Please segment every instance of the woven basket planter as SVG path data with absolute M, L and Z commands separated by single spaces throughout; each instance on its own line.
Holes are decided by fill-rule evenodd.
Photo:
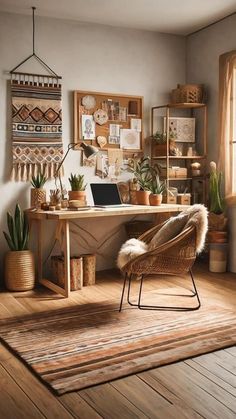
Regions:
M 40 209 L 43 202 L 46 202 L 46 190 L 42 188 L 32 188 L 31 191 L 31 207 L 36 207 L 34 208 Z
M 7 252 L 5 259 L 5 284 L 7 289 L 11 291 L 25 291 L 33 289 L 35 285 L 35 270 L 34 257 L 32 252 L 28 250 L 22 251 L 11 251 Z

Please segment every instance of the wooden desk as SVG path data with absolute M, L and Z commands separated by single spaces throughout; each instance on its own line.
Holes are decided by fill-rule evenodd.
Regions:
M 70 235 L 69 224 L 70 220 L 79 220 L 91 218 L 102 218 L 118 216 L 154 214 L 166 212 L 179 212 L 189 207 L 185 205 L 163 204 L 160 206 L 145 206 L 135 205 L 131 207 L 102 209 L 94 208 L 84 211 L 71 211 L 65 210 L 50 212 L 52 211 L 28 211 L 27 213 L 30 220 L 36 220 L 38 227 L 38 281 L 39 283 L 56 292 L 61 294 L 66 297 L 69 297 L 70 293 Z M 55 220 L 61 223 L 65 238 L 63 246 L 65 269 L 65 288 L 60 287 L 49 280 L 43 278 L 42 244 L 43 235 L 42 224 L 46 220 Z

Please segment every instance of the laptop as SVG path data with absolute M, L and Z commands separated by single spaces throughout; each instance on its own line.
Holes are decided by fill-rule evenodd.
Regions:
M 92 194 L 94 202 L 94 206 L 103 208 L 120 207 L 128 207 L 133 205 L 131 204 L 126 204 L 122 203 L 120 195 L 117 184 L 113 183 L 93 183 L 91 184 L 90 185 Z

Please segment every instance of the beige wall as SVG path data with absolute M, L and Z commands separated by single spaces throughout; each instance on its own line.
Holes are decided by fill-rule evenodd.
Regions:
M 59 74 L 63 77 L 63 136 L 65 147 L 72 138 L 73 110 L 72 103 L 72 90 L 87 90 L 144 95 L 145 121 L 144 127 L 145 135 L 149 134 L 150 114 L 150 106 L 168 101 L 168 93 L 176 84 L 185 82 L 185 38 L 183 37 L 136 30 L 123 29 L 51 19 L 36 17 L 36 52 Z M 30 16 L 7 14 L 0 14 L 0 136 L 1 142 L 0 165 L 0 195 L 1 199 L 0 210 L 0 234 L 5 225 L 6 211 L 13 208 L 18 201 L 24 208 L 29 206 L 29 185 L 25 183 L 17 183 L 9 182 L 9 177 L 11 162 L 10 107 L 10 100 L 7 88 L 7 71 L 11 69 L 32 51 L 31 30 L 31 20 Z M 80 152 L 71 152 L 65 166 L 66 180 L 70 171 L 75 172 L 79 170 L 84 173 L 88 182 L 94 179 L 92 169 L 79 168 Z M 114 243 L 110 242 L 107 251 L 103 249 L 103 256 L 99 260 L 98 269 L 111 265 L 112 258 L 105 258 L 109 253 L 113 256 L 120 244 L 121 236 L 117 235 Z M 21 70 L 30 71 L 39 71 L 38 66 L 30 63 Z M 3 237 L 0 241 L 0 251 L 1 257 L 7 249 Z M 93 230 L 100 241 L 103 234 L 103 229 L 99 231 L 94 223 Z M 112 226 L 117 223 L 113 219 Z
M 187 38 L 187 65 L 186 69 L 187 73 L 187 82 L 192 83 L 204 83 L 206 86 L 208 94 L 208 101 L 207 99 L 209 114 L 208 141 L 208 150 L 209 160 L 217 160 L 218 155 L 217 140 L 217 122 L 218 100 L 218 85 L 219 57 L 221 54 L 231 50 L 236 49 L 236 14 L 228 18 L 197 33 L 192 35 Z

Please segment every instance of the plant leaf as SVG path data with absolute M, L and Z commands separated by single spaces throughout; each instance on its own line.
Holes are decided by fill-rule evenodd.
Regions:
M 4 236 L 7 242 L 10 249 L 10 250 L 14 251 L 18 249 L 15 248 L 14 242 L 13 244 L 12 240 L 8 234 L 4 231 L 3 232 Z

